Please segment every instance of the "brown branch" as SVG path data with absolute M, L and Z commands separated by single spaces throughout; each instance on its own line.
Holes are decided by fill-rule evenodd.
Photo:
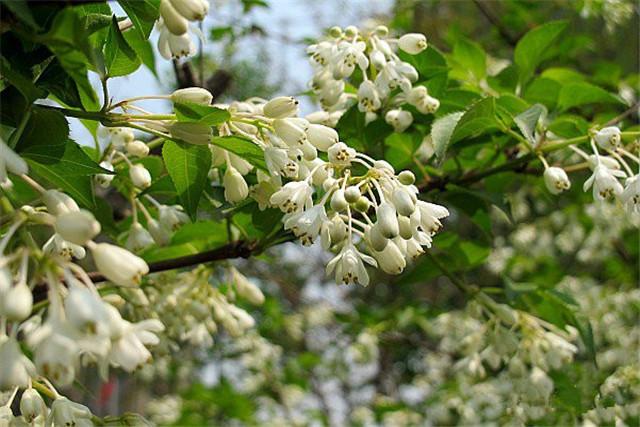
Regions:
M 164 260 L 149 264 L 149 273 L 160 272 L 209 262 L 235 258 L 247 258 L 258 253 L 261 249 L 255 241 L 248 241 L 241 240 L 234 241 L 215 249 L 181 257 Z M 93 282 L 101 282 L 107 280 L 100 272 L 90 272 L 89 276 Z
M 620 122 L 635 112 L 637 112 L 640 107 L 640 102 L 637 102 L 628 109 L 619 115 L 610 120 L 603 125 L 603 127 L 611 126 L 616 124 Z

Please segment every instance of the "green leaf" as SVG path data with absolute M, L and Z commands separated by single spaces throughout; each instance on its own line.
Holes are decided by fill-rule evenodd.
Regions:
M 567 27 L 568 22 L 564 21 L 555 21 L 538 26 L 524 35 L 517 44 L 514 53 L 514 62 L 518 66 L 520 83 L 526 82 L 533 74 L 538 65 L 544 60 L 548 58 L 549 49 L 556 43 Z
M 28 4 L 26 0 L 12 0 L 8 1 L 3 1 L 2 4 L 6 7 L 18 18 L 23 22 L 31 27 L 36 30 L 40 30 L 40 26 L 36 23 L 30 10 Z
M 220 137 L 213 137 L 211 143 L 228 151 L 238 155 L 256 167 L 261 169 L 267 171 L 266 163 L 265 163 L 263 150 L 254 143 L 248 139 L 235 136 L 224 136 Z
M 150 41 L 142 38 L 139 32 L 133 31 L 128 31 L 123 34 L 127 42 L 136 53 L 146 67 L 158 78 L 156 67 L 154 52 Z
M 125 11 L 133 23 L 135 31 L 137 31 L 144 40 L 148 39 L 155 22 L 159 16 L 159 10 L 160 0 L 118 0 L 118 2 Z
M 563 111 L 574 107 L 590 104 L 598 103 L 623 104 L 623 101 L 617 96 L 608 92 L 600 87 L 585 82 L 569 83 L 561 88 L 558 100 L 558 108 Z
M 434 147 L 435 153 L 438 158 L 442 159 L 451 141 L 452 136 L 457 124 L 465 113 L 463 112 L 455 112 L 440 118 L 435 121 L 432 126 L 431 131 L 432 142 Z
M 541 73 L 541 77 L 543 77 L 559 82 L 557 83 L 566 84 L 585 81 L 585 76 L 577 71 L 569 68 L 553 67 L 545 70 Z
M 445 57 L 437 50 L 430 45 L 427 49 L 416 55 L 411 55 L 403 51 L 398 52 L 399 58 L 415 67 L 422 79 L 428 79 L 447 71 L 448 69 Z
M 549 124 L 548 129 L 555 134 L 564 138 L 571 138 L 585 135 L 588 133 L 589 123 L 582 117 L 570 115 L 558 116 L 554 121 Z
M 197 221 L 199 222 L 189 223 L 184 225 L 177 230 L 172 237 L 171 242 L 172 245 L 177 245 L 199 240 L 207 240 L 208 243 L 213 243 L 222 244 L 226 242 L 227 238 L 227 230 L 226 223 L 222 221 Z
M 36 86 L 48 91 L 62 103 L 72 107 L 79 108 L 83 108 L 82 100 L 76 83 L 72 77 L 62 67 L 58 58 L 53 58 L 36 82 Z
M 413 134 L 405 132 L 403 133 L 394 133 L 387 137 L 384 142 L 387 149 L 385 153 L 385 159 L 391 163 L 394 168 L 400 169 L 405 168 L 413 162 L 413 156 L 421 141 L 421 136 L 417 133 Z
M 534 105 L 514 118 L 516 124 L 526 139 L 533 144 L 536 144 L 535 133 L 538 123 L 546 117 L 547 113 L 546 107 L 540 104 L 534 104 Z
M 122 34 L 119 28 L 117 20 L 114 14 L 105 46 L 105 66 L 109 77 L 113 77 L 127 75 L 135 71 L 141 65 L 141 61 L 135 51 L 131 48 Z
M 208 182 L 208 174 L 211 164 L 211 154 L 208 147 L 170 141 L 165 141 L 162 152 L 166 168 L 173 182 L 182 205 L 192 218 L 196 218 L 197 208 L 203 191 Z
M 174 104 L 174 110 L 179 121 L 184 122 L 195 122 L 210 125 L 212 126 L 220 124 L 230 119 L 230 113 L 226 110 L 211 106 L 189 102 L 178 102 Z
M 30 147 L 39 146 L 43 146 L 49 150 L 51 155 L 57 155 L 61 156 L 65 151 L 65 147 L 69 134 L 69 125 L 64 115 L 58 111 L 47 109 L 34 107 L 26 126 L 15 148 L 17 152 L 22 152 Z
M 465 77 L 468 79 L 469 75 L 477 81 L 482 80 L 486 75 L 486 54 L 480 45 L 464 37 L 460 36 L 456 41 L 452 54 L 452 58 L 460 71 L 461 77 Z
M 498 123 L 495 114 L 495 98 L 491 97 L 487 97 L 473 104 L 463 115 L 458 122 L 451 138 L 451 142 L 454 143 L 470 136 L 476 136 L 498 127 Z
M 84 151 L 73 141 L 68 139 L 61 144 L 51 145 L 42 144 L 30 146 L 19 154 L 26 159 L 32 171 L 68 193 L 84 206 L 90 209 L 95 209 L 95 202 L 91 180 L 91 175 L 108 172 L 92 161 Z
M 33 82 L 30 76 L 25 76 L 17 70 L 12 69 L 11 64 L 7 61 L 5 57 L 0 57 L 0 74 L 21 92 L 29 104 L 38 99 L 46 97 L 46 92 L 36 86 Z

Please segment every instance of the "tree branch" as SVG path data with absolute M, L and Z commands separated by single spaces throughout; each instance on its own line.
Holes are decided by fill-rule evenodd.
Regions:
M 498 18 L 493 15 L 489 8 L 488 9 L 484 3 L 483 5 L 483 0 L 472 0 L 476 6 L 489 22 L 497 29 L 501 36 L 510 46 L 515 47 L 519 38 L 513 36 L 502 23 Z
M 234 241 L 215 249 L 181 257 L 164 260 L 149 264 L 149 273 L 153 273 L 191 266 L 209 262 L 235 258 L 247 258 L 260 252 L 262 248 L 259 247 L 256 241 L 250 241 L 241 240 Z M 87 274 L 94 283 L 105 281 L 107 280 L 100 272 L 92 272 Z

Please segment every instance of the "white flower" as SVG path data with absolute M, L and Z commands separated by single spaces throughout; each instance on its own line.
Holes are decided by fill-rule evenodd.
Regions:
M 198 87 L 190 87 L 188 88 L 178 89 L 171 94 L 171 101 L 175 103 L 178 102 L 188 102 L 206 105 L 212 104 L 213 96 L 210 91 L 206 89 Z
M 142 141 L 138 140 L 134 140 L 126 144 L 125 148 L 127 153 L 132 156 L 141 158 L 146 157 L 149 153 L 149 146 Z
M 635 176 L 627 178 L 624 189 L 622 193 L 620 198 L 623 204 L 627 209 L 628 213 L 640 213 L 640 175 L 635 175 Z
M 281 175 L 285 177 L 292 178 L 296 177 L 298 174 L 299 166 L 294 160 L 290 159 L 286 150 L 274 147 L 265 147 L 264 154 L 265 162 L 269 171 L 273 175 Z
M 28 166 L 25 161 L 0 139 L 0 185 L 8 180 L 7 171 L 17 175 L 28 174 Z
M 381 107 L 380 95 L 378 93 L 376 86 L 373 82 L 369 80 L 364 80 L 360 85 L 358 91 L 358 107 L 361 112 L 373 112 L 377 110 Z
M 175 10 L 186 19 L 190 21 L 202 21 L 206 16 L 208 12 L 209 8 L 209 4 L 208 0 L 171 0 L 171 3 Z
M 233 166 L 229 165 L 228 166 L 223 178 L 224 196 L 227 201 L 234 204 L 246 199 L 249 193 L 248 186 L 242 175 Z
M 305 130 L 304 124 L 292 118 L 285 118 L 283 119 L 275 119 L 273 122 L 273 126 L 276 133 L 286 144 L 292 147 L 303 145 L 307 140 L 307 136 Z M 307 126 L 308 128 L 308 121 Z
M 398 109 L 394 109 L 388 111 L 385 116 L 385 121 L 392 126 L 397 133 L 401 133 L 405 130 L 412 124 L 413 120 L 413 116 L 409 111 Z
M 133 185 L 138 188 L 142 189 L 146 189 L 151 185 L 152 179 L 149 171 L 141 164 L 134 164 L 130 166 L 129 172 L 129 176 Z
M 442 224 L 439 220 L 448 216 L 449 216 L 449 211 L 443 206 L 418 200 L 416 203 L 416 211 L 412 214 L 410 219 L 415 226 L 419 226 L 427 233 L 433 235 L 442 228 Z
M 171 230 L 166 227 L 156 220 L 150 217 L 147 221 L 147 226 L 150 234 L 155 242 L 159 245 L 166 245 L 170 242 L 171 238 Z
M 548 167 L 544 172 L 544 182 L 548 190 L 553 194 L 558 194 L 564 191 L 569 189 L 571 187 L 571 183 L 566 173 L 562 168 L 556 167 Z
M 64 240 L 82 246 L 99 234 L 101 229 L 100 223 L 96 220 L 92 213 L 86 210 L 81 210 L 63 213 L 57 216 L 55 224 L 55 230 Z
M 374 252 L 374 257 L 378 262 L 378 266 L 385 272 L 389 274 L 400 274 L 406 266 L 406 259 L 399 246 L 393 241 L 388 241 L 388 242 L 383 250 L 379 252 Z
M 39 416 L 46 417 L 48 409 L 43 399 L 37 391 L 33 388 L 29 388 L 24 391 L 20 401 L 20 411 L 25 420 L 30 423 L 35 420 Z
M 211 126 L 202 123 L 182 122 L 173 122 L 169 127 L 169 131 L 172 137 L 179 139 L 191 144 L 198 145 L 208 145 L 211 141 L 213 134 Z
M 332 59 L 333 76 L 336 80 L 351 76 L 355 68 L 356 63 L 363 70 L 367 70 L 369 61 L 363 53 L 366 47 L 365 42 L 360 42 L 352 43 L 344 41 L 338 45 L 338 51 Z
M 83 259 L 86 255 L 85 249 L 81 246 L 64 240 L 61 236 L 56 233 L 43 245 L 43 251 L 48 254 L 61 257 L 67 261 L 74 257 L 78 259 Z
M 0 363 L 0 391 L 5 390 L 9 390 L 15 387 L 27 388 L 30 377 L 35 375 L 35 368 L 33 364 L 22 352 L 16 339 L 8 337 L 5 335 L 0 335 L 0 359 L 3 363 Z
M 333 129 L 327 126 L 320 124 L 310 124 L 307 130 L 307 138 L 310 143 L 319 150 L 326 152 L 331 146 L 339 141 L 338 133 Z
M 115 177 L 115 174 L 97 174 L 95 177 L 96 181 L 101 187 L 106 188 L 109 186 Z M 111 162 L 105 160 L 100 163 L 100 167 L 101 167 L 112 172 L 115 170 Z
M 98 243 L 90 246 L 97 269 L 109 280 L 120 286 L 135 286 L 140 284 L 142 277 L 150 271 L 145 261 L 123 248 L 106 243 Z
M 179 58 L 193 55 L 196 51 L 196 48 L 188 32 L 180 35 L 173 34 L 163 25 L 159 24 L 160 32 L 157 44 L 158 50 L 162 57 L 166 59 Z
M 79 285 L 72 285 L 64 302 L 66 317 L 70 324 L 78 331 L 83 334 L 94 335 L 107 333 L 106 326 L 107 328 L 108 314 L 103 301 L 97 293 Z
M 293 214 L 284 221 L 284 228 L 287 230 L 291 230 L 294 234 L 300 240 L 303 245 L 311 245 L 320 232 L 322 226 L 328 219 L 323 205 L 317 205 L 304 211 Z
M 409 34 L 402 35 L 398 41 L 399 48 L 408 53 L 412 55 L 415 55 L 421 52 L 427 48 L 427 42 L 426 38 L 423 34 L 415 33 L 409 33 Z
M 59 397 L 51 404 L 51 410 L 46 421 L 46 427 L 70 426 L 77 427 L 93 427 L 92 416 L 90 409 L 87 407 L 78 403 L 71 401 L 65 397 Z
M 271 204 L 279 207 L 284 213 L 292 213 L 300 211 L 304 208 L 306 204 L 311 202 L 311 195 L 313 190 L 306 180 L 304 181 L 295 181 L 287 183 L 270 197 L 270 202 Z
M 145 363 L 151 358 L 151 354 L 145 345 L 155 345 L 159 343 L 159 338 L 154 334 L 164 330 L 164 326 L 159 320 L 153 319 L 146 320 L 133 324 L 121 318 L 120 330 L 117 336 L 113 337 L 112 346 L 109 356 L 109 361 L 113 364 L 121 367 L 126 371 L 131 372 Z
M 186 33 L 188 29 L 188 20 L 177 11 L 170 0 L 161 0 L 159 9 L 163 22 L 166 27 L 172 34 L 177 35 L 182 35 Z
M 623 188 L 617 178 L 618 177 L 625 177 L 626 175 L 623 171 L 617 170 L 612 170 L 601 164 L 596 166 L 590 178 L 583 184 L 583 190 L 586 191 L 593 186 L 593 195 L 596 200 L 601 201 L 612 198 L 612 197 L 621 195 Z
M 79 208 L 76 202 L 69 196 L 61 192 L 56 190 L 51 189 L 44 192 L 42 196 L 43 201 L 45 204 L 49 213 L 53 215 L 59 215 L 71 211 L 79 211 Z
M 601 129 L 594 135 L 594 139 L 601 148 L 606 149 L 613 150 L 620 146 L 621 142 L 621 132 L 619 128 L 615 126 L 610 126 Z
M 137 252 L 141 251 L 153 245 L 154 243 L 154 239 L 148 230 L 143 227 L 140 223 L 133 223 L 130 229 L 128 237 L 125 246 L 129 251 Z
M 293 116 L 297 114 L 298 108 L 298 102 L 295 98 L 291 97 L 282 96 L 273 99 L 266 103 L 263 108 L 264 115 L 271 118 L 284 118 Z
M 158 216 L 160 224 L 165 227 L 169 230 L 173 231 L 177 230 L 179 226 L 189 221 L 189 218 L 187 214 L 183 212 L 182 206 L 178 205 L 174 205 L 170 206 L 166 205 L 161 205 L 158 209 Z
M 132 130 L 128 128 L 122 127 L 116 127 L 112 128 L 107 128 L 107 134 L 111 136 L 110 141 L 113 146 L 118 149 L 122 148 L 129 142 L 134 140 L 135 136 Z
M 78 360 L 78 346 L 73 339 L 57 331 L 58 327 L 49 324 L 42 327 L 48 329 L 47 332 L 43 332 L 44 338 L 37 345 L 35 351 L 35 363 L 39 373 L 40 373 L 60 386 L 65 386 L 71 384 L 75 378 L 76 368 Z
M 335 165 L 342 166 L 349 166 L 356 157 L 356 150 L 350 147 L 342 142 L 338 142 L 330 147 L 328 151 L 328 158 L 331 163 Z
M 339 254 L 334 257 L 327 265 L 325 273 L 330 274 L 335 270 L 335 279 L 337 284 L 342 284 L 358 283 L 363 286 L 367 286 L 369 282 L 369 278 L 364 265 L 363 260 L 374 267 L 378 266 L 375 259 L 358 251 L 350 240 L 343 247 Z

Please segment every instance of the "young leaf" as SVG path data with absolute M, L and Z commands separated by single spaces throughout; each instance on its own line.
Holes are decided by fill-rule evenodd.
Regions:
M 556 43 L 567 27 L 568 22 L 564 21 L 553 21 L 535 28 L 523 36 L 521 40 L 517 43 L 514 54 L 514 63 L 518 66 L 519 74 L 519 80 L 521 84 L 527 81 L 533 74 L 537 66 L 544 60 L 548 58 L 548 52 L 550 47 Z
M 208 181 L 207 177 L 211 164 L 211 153 L 207 147 L 190 144 L 174 142 L 169 140 L 164 143 L 162 153 L 166 168 L 172 180 L 182 205 L 192 218 L 195 218 L 199 201 L 203 191 Z
M 536 127 L 540 120 L 544 120 L 547 114 L 547 108 L 540 104 L 534 104 L 534 105 L 514 118 L 516 124 L 527 140 L 533 144 L 537 143 L 536 142 L 534 134 L 535 134 Z
M 235 136 L 223 136 L 221 137 L 216 137 L 212 138 L 212 144 L 229 151 L 240 156 L 254 166 L 263 170 L 267 171 L 266 163 L 265 163 L 263 150 L 251 141 L 247 139 Z
M 135 51 L 131 48 L 122 34 L 119 28 L 117 20 L 114 14 L 105 46 L 105 66 L 109 77 L 123 76 L 133 72 L 141 65 L 141 61 Z
M 194 122 L 211 125 L 217 125 L 229 120 L 230 116 L 229 111 L 208 105 L 204 105 L 190 102 L 181 102 L 179 103 L 174 103 L 174 110 L 179 121 L 186 122 Z

